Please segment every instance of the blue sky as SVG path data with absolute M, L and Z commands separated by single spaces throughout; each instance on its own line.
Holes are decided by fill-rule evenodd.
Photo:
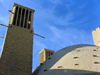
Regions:
M 8 25 L 9 17 L 10 13 L 7 11 L 12 9 L 13 3 L 17 3 L 24 6 L 28 7 L 35 10 L 33 24 L 35 34 L 36 33 L 45 36 L 46 39 L 44 39 L 40 37 L 34 35 L 33 54 L 33 67 L 32 71 L 34 71 L 35 67 L 39 65 L 39 52 L 44 48 L 50 49 L 56 51 L 60 50 L 60 49 L 71 45 L 80 44 L 90 44 L 94 45 L 93 40 L 91 32 L 93 30 L 99 26 L 100 26 L 100 0 L 0 0 L 0 23 L 7 25 Z M 7 29 L 8 28 L 0 26 L 0 36 L 4 37 Z M 0 53 L 3 43 L 4 39 L 1 38 L 0 41 Z

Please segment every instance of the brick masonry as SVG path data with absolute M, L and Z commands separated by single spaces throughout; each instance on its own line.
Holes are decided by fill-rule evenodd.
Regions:
M 13 25 L 12 27 L 8 27 L 7 32 L 5 38 L 4 44 L 2 50 L 2 54 L 0 64 L 0 75 L 31 75 L 32 73 L 32 58 L 33 42 L 33 33 L 34 32 L 30 33 L 30 29 L 28 29 L 16 26 Z

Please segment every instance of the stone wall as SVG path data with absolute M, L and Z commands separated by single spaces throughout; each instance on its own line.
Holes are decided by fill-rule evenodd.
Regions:
M 30 33 L 30 29 L 28 29 L 16 26 L 11 26 L 13 27 L 8 27 L 4 42 L 3 48 L 2 49 L 2 53 L 0 65 L 0 75 L 31 75 L 32 71 L 32 58 L 33 42 L 33 33 L 34 32 Z

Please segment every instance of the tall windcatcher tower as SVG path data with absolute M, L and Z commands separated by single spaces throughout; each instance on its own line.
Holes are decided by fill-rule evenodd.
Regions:
M 96 28 L 96 29 L 92 31 L 92 35 L 93 37 L 94 43 L 96 46 L 100 46 L 100 27 Z
M 2 49 L 2 51 L 0 65 L 0 75 L 31 75 L 32 73 L 32 58 L 33 42 L 33 30 L 32 32 L 33 28 L 33 15 L 35 11 L 36 10 L 33 10 L 29 8 L 19 5 L 14 3 L 12 8 L 11 13 L 9 18 L 9 22 L 7 30 L 4 41 Z

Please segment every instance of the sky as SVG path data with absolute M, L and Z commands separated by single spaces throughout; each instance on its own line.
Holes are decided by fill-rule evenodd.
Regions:
M 5 24 L 3 25 L 8 25 L 9 20 L 10 12 L 7 11 L 10 10 L 11 10 L 14 2 L 15 3 L 16 3 L 24 6 L 35 10 L 34 16 L 33 23 L 34 32 L 45 37 L 45 39 L 42 38 L 35 35 L 34 34 L 33 55 L 32 70 L 33 72 L 36 68 L 36 66 L 39 66 L 39 52 L 44 48 L 51 49 L 49 50 L 54 50 L 55 52 L 65 47 L 77 44 L 89 44 L 94 45 L 93 38 L 92 39 L 92 34 L 91 32 L 100 25 L 100 0 L 0 0 L 0 23 Z M 5 37 L 5 35 L 7 28 L 2 26 L 0 26 L 0 36 Z M 0 54 L 1 52 L 4 39 L 2 38 L 0 38 Z

